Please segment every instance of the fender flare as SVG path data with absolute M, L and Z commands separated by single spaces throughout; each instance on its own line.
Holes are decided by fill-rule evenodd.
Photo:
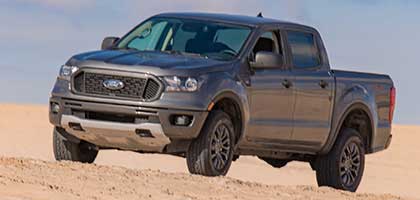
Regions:
M 242 98 L 234 92 L 232 91 L 223 91 L 219 93 L 212 99 L 211 104 L 215 104 L 219 101 L 226 98 L 231 99 L 238 105 L 240 114 L 242 115 L 240 117 L 241 121 L 241 130 L 239 130 L 237 137 L 237 143 L 243 137 L 245 129 L 247 118 L 246 104 L 247 100 L 244 102 Z
M 335 130 L 331 130 L 331 133 L 328 138 L 326 142 L 320 151 L 319 154 L 324 155 L 324 154 L 328 154 L 329 152 L 333 147 L 340 133 L 341 128 L 343 125 L 344 121 L 351 112 L 357 109 L 361 109 L 362 110 L 367 114 L 370 121 L 371 128 L 372 132 L 368 136 L 368 140 L 371 140 L 371 137 L 373 137 L 374 131 L 374 124 L 373 117 L 371 111 L 367 105 L 365 103 L 361 102 L 354 102 L 348 106 L 338 122 L 338 125 L 333 129 Z M 369 149 L 371 148 L 367 146 L 368 150 Z

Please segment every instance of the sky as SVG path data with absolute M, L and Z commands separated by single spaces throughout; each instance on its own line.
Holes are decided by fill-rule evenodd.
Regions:
M 267 17 L 296 22 L 316 27 L 320 32 L 326 45 L 331 65 L 335 69 L 341 69 L 388 74 L 392 77 L 397 88 L 397 105 L 395 113 L 395 122 L 401 124 L 420 124 L 420 94 L 417 90 L 420 86 L 418 82 L 420 71 L 420 2 L 413 0 L 350 0 L 344 1 L 322 0 L 179 0 L 123 0 L 119 1 L 111 0 L 0 0 L 0 102 L 47 104 L 49 95 L 60 66 L 74 54 L 99 49 L 102 39 L 107 36 L 121 36 L 143 20 L 155 14 L 163 12 L 179 12 L 186 11 L 240 14 L 254 16 L 261 12 Z

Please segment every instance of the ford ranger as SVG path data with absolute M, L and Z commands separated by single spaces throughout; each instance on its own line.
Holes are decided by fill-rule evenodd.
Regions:
M 327 53 L 318 31 L 311 27 L 294 23 L 265 18 L 222 14 L 190 13 L 165 13 L 150 17 L 121 38 L 108 37 L 103 40 L 102 50 L 75 55 L 62 66 L 51 94 L 49 120 L 55 126 L 52 139 L 55 159 L 92 163 L 101 149 L 116 149 L 147 153 L 162 153 L 185 157 L 190 173 L 208 176 L 221 176 L 226 175 L 232 163 L 241 155 L 256 156 L 274 167 L 281 168 L 291 161 L 308 162 L 316 174 L 318 184 L 348 191 L 356 191 L 362 179 L 366 155 L 386 149 L 391 143 L 391 127 L 395 103 L 395 90 L 392 80 L 386 75 L 355 72 L 330 69 Z

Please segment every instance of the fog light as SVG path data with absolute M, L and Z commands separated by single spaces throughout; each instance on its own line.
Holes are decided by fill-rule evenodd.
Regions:
M 51 103 L 51 104 L 50 108 L 52 113 L 54 114 L 58 114 L 60 112 L 60 108 L 59 104 L 55 103 Z
M 175 116 L 174 117 L 174 125 L 179 126 L 188 126 L 190 125 L 192 121 L 192 117 L 184 115 L 177 115 Z

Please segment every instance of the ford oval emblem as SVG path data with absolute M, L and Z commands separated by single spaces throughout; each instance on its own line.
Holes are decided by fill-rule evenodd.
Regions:
M 118 90 L 124 88 L 125 85 L 124 84 L 122 81 L 113 79 L 108 79 L 110 80 L 106 80 L 103 82 L 103 86 L 108 89 L 113 90 Z

